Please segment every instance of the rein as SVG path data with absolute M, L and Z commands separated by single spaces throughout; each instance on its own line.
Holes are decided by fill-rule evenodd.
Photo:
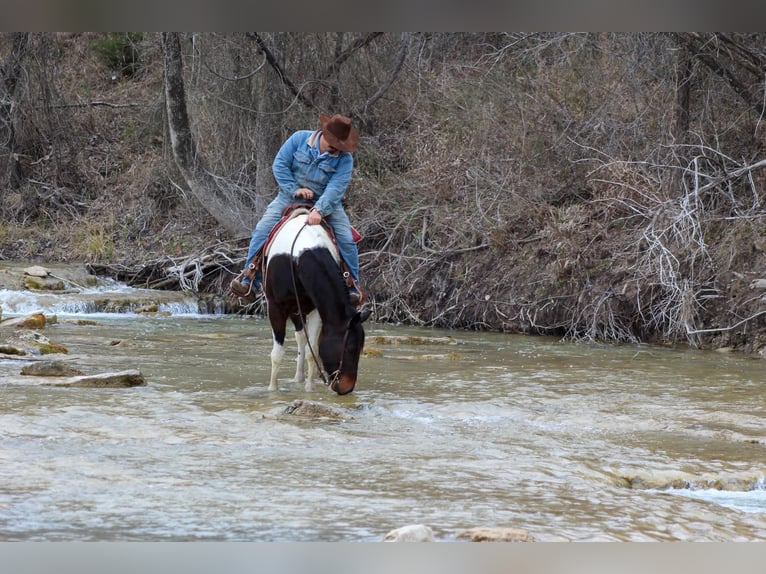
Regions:
M 324 366 L 318 359 L 311 344 L 300 302 L 300 298 L 298 294 L 297 284 L 295 272 L 294 251 L 295 245 L 300 234 L 308 224 L 308 222 L 304 223 L 296 234 L 290 249 L 291 263 L 291 277 L 299 315 L 301 319 L 302 327 L 306 335 L 306 339 L 309 350 L 325 386 L 329 386 L 330 383 L 325 375 Z M 345 349 L 350 329 L 347 326 L 343 341 L 340 360 L 338 369 L 333 373 L 328 376 L 335 379 L 340 373 L 342 369 Z

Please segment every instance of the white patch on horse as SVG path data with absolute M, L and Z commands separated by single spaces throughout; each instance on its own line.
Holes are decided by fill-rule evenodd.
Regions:
M 321 225 L 306 225 L 307 214 L 296 216 L 284 224 L 274 238 L 269 248 L 267 258 L 279 254 L 290 254 L 295 258 L 299 257 L 301 253 L 307 250 L 321 248 L 327 248 L 337 263 L 340 263 L 339 255 L 335 246 L 327 233 Z

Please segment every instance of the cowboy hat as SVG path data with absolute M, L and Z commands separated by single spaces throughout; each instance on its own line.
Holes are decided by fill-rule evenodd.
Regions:
M 345 116 L 338 114 L 331 116 L 320 112 L 320 123 L 322 135 L 332 147 L 342 151 L 352 152 L 357 148 L 359 140 L 359 134 L 357 129 L 352 126 L 351 119 Z

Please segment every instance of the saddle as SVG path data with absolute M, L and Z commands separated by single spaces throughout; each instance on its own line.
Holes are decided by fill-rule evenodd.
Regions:
M 255 278 L 256 272 L 260 268 L 265 278 L 265 265 L 270 246 L 277 233 L 286 222 L 302 214 L 308 214 L 313 207 L 311 204 L 297 202 L 288 205 L 283 209 L 281 218 L 272 229 L 267 238 L 263 246 L 256 254 L 253 261 L 249 267 L 244 270 L 244 275 L 252 282 Z M 341 270 L 347 287 L 355 286 L 360 292 L 359 285 L 354 285 L 354 281 L 349 271 L 348 266 L 342 256 L 338 247 L 334 232 L 331 226 L 323 219 L 321 223 L 322 226 L 328 234 L 333 244 L 336 248 L 341 264 Z M 362 237 L 356 229 L 351 226 L 351 231 L 355 243 L 358 243 Z

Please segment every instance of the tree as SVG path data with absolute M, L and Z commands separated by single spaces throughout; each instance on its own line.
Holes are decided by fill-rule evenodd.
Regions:
M 216 178 L 206 167 L 207 163 L 197 150 L 187 109 L 180 39 L 178 33 L 162 33 L 162 43 L 165 80 L 165 93 L 168 125 L 174 160 L 192 194 L 219 224 L 230 233 L 237 235 L 248 229 L 241 211 L 237 209 L 239 203 L 234 189 L 221 178 Z
M 13 33 L 12 38 L 12 48 L 9 56 L 0 66 L 0 145 L 7 150 L 5 172 L 1 181 L 2 187 L 18 188 L 21 178 L 21 172 L 15 151 L 15 131 L 14 124 L 17 105 L 15 97 L 16 91 L 22 72 L 22 67 L 29 43 L 29 33 Z

